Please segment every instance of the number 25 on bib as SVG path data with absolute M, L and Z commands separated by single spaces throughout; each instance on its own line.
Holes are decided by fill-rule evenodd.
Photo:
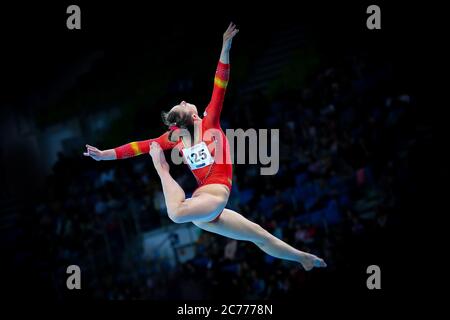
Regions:
M 214 158 L 211 155 L 205 142 L 200 143 L 195 145 L 189 148 L 183 148 L 183 156 L 185 159 L 191 170 L 194 170 L 202 168 L 212 164 L 214 162 Z

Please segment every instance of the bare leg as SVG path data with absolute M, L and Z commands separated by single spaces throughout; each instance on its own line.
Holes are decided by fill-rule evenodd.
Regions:
M 175 180 L 171 176 L 169 172 L 169 166 L 158 143 L 152 143 L 150 153 L 155 167 L 161 180 L 167 209 L 169 217 L 175 222 L 180 223 L 192 221 L 199 227 L 205 230 L 216 233 L 235 239 L 249 241 L 253 242 L 268 254 L 278 258 L 294 261 L 301 263 L 306 270 L 310 270 L 314 267 L 322 267 L 326 266 L 325 262 L 321 259 L 313 255 L 297 250 L 281 240 L 275 237 L 258 225 L 248 220 L 241 215 L 229 209 L 223 209 L 225 205 L 221 199 L 210 194 L 204 193 L 190 199 L 185 199 L 185 193 Z M 218 218 L 212 222 L 207 222 L 212 220 L 221 210 L 222 212 Z
M 203 193 L 186 200 L 184 191 L 172 177 L 169 172 L 170 168 L 166 160 L 163 152 L 158 143 L 154 142 L 151 145 L 150 152 L 155 168 L 161 180 L 166 205 L 168 214 L 173 222 L 180 223 L 190 222 L 194 220 L 201 221 L 208 221 L 213 220 L 224 208 L 227 203 L 220 198 L 211 194 Z
M 193 223 L 204 230 L 215 233 L 238 240 L 250 241 L 256 244 L 261 250 L 274 257 L 282 259 L 289 260 L 301 263 L 305 270 L 309 271 L 314 267 L 326 267 L 326 263 L 321 259 L 316 256 L 296 249 L 274 236 L 257 224 L 250 221 L 238 213 L 229 209 L 224 209 L 218 219 L 213 222 L 204 222 L 194 221 Z
M 185 201 L 185 194 L 183 190 L 179 185 L 172 177 L 169 172 L 170 168 L 165 158 L 163 151 L 158 143 L 153 142 L 150 147 L 150 154 L 152 158 L 154 166 L 161 180 L 166 205 L 169 216 L 173 212 L 179 207 L 181 203 Z

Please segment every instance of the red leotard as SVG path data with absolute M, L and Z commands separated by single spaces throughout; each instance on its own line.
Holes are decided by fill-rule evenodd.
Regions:
M 222 184 L 228 187 L 231 192 L 232 180 L 232 167 L 228 141 L 220 125 L 220 115 L 224 100 L 227 85 L 229 78 L 229 64 L 225 64 L 219 61 L 214 80 L 214 87 L 211 100 L 206 109 L 204 115 L 202 122 L 202 136 L 201 141 L 205 142 L 214 160 L 212 164 L 195 170 L 191 170 L 195 177 L 199 186 L 210 184 Z M 154 141 L 160 144 L 162 150 L 167 150 L 175 148 L 182 149 L 183 147 L 182 143 L 169 141 L 169 132 L 167 132 L 155 139 L 151 139 L 142 141 L 132 142 L 114 149 L 115 150 L 117 159 L 122 159 L 139 155 L 144 153 L 148 153 L 150 148 L 150 143 Z

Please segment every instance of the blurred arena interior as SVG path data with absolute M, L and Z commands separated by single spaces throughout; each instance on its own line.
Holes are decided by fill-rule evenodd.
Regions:
M 341 9 L 336 6 L 293 9 L 287 5 L 273 9 L 262 6 L 256 15 L 244 10 L 234 13 L 232 8 L 211 12 L 158 9 L 144 11 L 138 6 L 112 5 L 108 8 L 82 3 L 83 26 L 79 34 L 65 30 L 64 4 L 41 8 L 36 4 L 20 14 L 29 24 L 17 25 L 14 34 L 6 33 L 1 67 L 7 81 L 1 103 L 1 149 L 0 242 L 6 263 L 1 266 L 9 296 L 25 296 L 55 300 L 80 299 L 130 300 L 227 299 L 290 301 L 311 290 L 365 292 L 366 267 L 372 264 L 381 265 L 385 290 L 397 290 L 403 285 L 401 260 L 407 255 L 412 224 L 421 208 L 412 200 L 421 200 L 428 177 L 420 172 L 431 140 L 430 115 L 423 109 L 411 66 L 413 45 L 407 23 L 396 25 L 391 11 L 383 15 L 383 29 L 373 33 L 366 29 L 364 5 Z M 235 241 L 202 231 L 191 224 L 173 224 L 167 217 L 159 179 L 147 154 L 129 160 L 96 162 L 81 156 L 86 142 L 104 149 L 157 136 L 164 130 L 159 114 L 181 99 L 194 102 L 201 109 L 209 100 L 222 29 L 232 19 L 241 28 L 231 55 L 231 78 L 222 116 L 223 128 L 280 128 L 280 171 L 274 176 L 259 176 L 259 165 L 235 165 L 234 185 L 229 205 L 297 248 L 317 254 L 327 260 L 328 269 L 305 273 L 298 265 L 271 258 L 249 243 Z M 66 266 L 77 263 L 83 271 L 81 294 L 65 290 Z M 172 166 L 172 173 L 187 192 L 195 190 L 195 179 L 186 167 Z M 50 18 L 39 19 L 39 12 Z

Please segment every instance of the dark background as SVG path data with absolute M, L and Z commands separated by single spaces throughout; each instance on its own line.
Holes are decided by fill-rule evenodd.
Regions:
M 428 10 L 409 4 L 396 6 L 381 2 L 382 30 L 368 30 L 365 25 L 367 3 L 349 5 L 275 2 L 253 4 L 233 3 L 159 3 L 151 5 L 129 2 L 118 4 L 80 1 L 82 30 L 67 30 L 65 9 L 72 3 L 62 1 L 58 4 L 26 3 L 2 5 L 0 12 L 1 55 L 2 169 L 2 199 L 4 206 L 2 236 L 2 292 L 7 298 L 56 300 L 79 299 L 118 299 L 130 284 L 104 286 L 102 293 L 88 290 L 77 293 L 62 293 L 58 281 L 53 278 L 67 261 L 60 257 L 55 244 L 65 239 L 51 236 L 61 212 L 53 208 L 46 219 L 39 216 L 39 206 L 50 206 L 56 199 L 69 197 L 60 186 L 66 186 L 85 170 L 97 172 L 116 166 L 126 176 L 133 160 L 119 163 L 97 163 L 81 157 L 83 143 L 89 143 L 105 149 L 131 141 L 153 137 L 163 130 L 158 114 L 180 99 L 191 101 L 200 107 L 208 102 L 212 75 L 220 50 L 221 36 L 230 20 L 235 22 L 241 31 L 233 43 L 232 55 L 232 78 L 223 117 L 231 127 L 282 128 L 297 111 L 309 106 L 300 93 L 303 88 L 308 88 L 317 96 L 310 107 L 317 114 L 337 97 L 328 91 L 327 81 L 343 82 L 338 98 L 354 103 L 356 114 L 349 130 L 367 126 L 370 111 L 383 105 L 389 96 L 394 102 L 401 94 L 410 96 L 409 106 L 397 105 L 404 112 L 398 121 L 386 128 L 377 123 L 373 131 L 383 135 L 376 143 L 363 134 L 361 139 L 369 149 L 369 156 L 354 148 L 337 154 L 335 159 L 346 159 L 354 176 L 360 168 L 371 168 L 377 186 L 386 169 L 392 182 L 393 207 L 379 205 L 377 210 L 388 210 L 388 227 L 380 232 L 371 230 L 376 221 L 370 221 L 360 236 L 352 235 L 335 248 L 336 263 L 327 271 L 319 271 L 302 280 L 304 285 L 276 295 L 263 295 L 252 298 L 289 301 L 312 290 L 317 295 L 336 297 L 343 293 L 365 299 L 408 291 L 414 296 L 414 268 L 420 268 L 424 243 L 414 229 L 431 208 L 427 200 L 432 186 L 431 177 L 422 170 L 430 167 L 431 121 L 418 78 L 422 71 L 423 40 L 427 37 L 417 22 Z M 292 84 L 289 73 L 280 73 L 267 97 L 255 90 L 246 101 L 242 90 L 255 72 L 254 62 L 266 51 L 278 33 L 287 31 L 302 35 L 303 50 L 298 57 L 312 58 L 311 65 L 299 66 L 303 73 L 298 85 Z M 74 140 L 61 154 L 59 159 L 49 172 L 44 170 L 47 156 L 56 159 L 56 155 L 40 151 L 38 147 L 29 145 L 30 137 L 38 136 L 54 125 L 75 117 L 81 124 L 81 140 Z M 97 112 L 109 112 L 111 106 L 119 107 L 121 118 L 97 136 L 87 123 L 89 117 Z M 365 267 L 372 263 L 381 265 L 383 290 L 379 293 L 369 292 L 365 287 Z M 301 167 L 288 169 L 284 176 L 263 181 L 274 184 L 272 190 L 283 190 L 293 182 L 288 179 L 306 170 Z M 218 287 L 208 298 L 240 297 L 244 285 L 237 280 L 236 287 Z M 258 196 L 267 195 L 255 182 L 246 185 L 247 170 L 240 166 L 236 171 L 237 181 L 248 189 L 253 187 Z M 177 291 L 177 279 L 196 278 L 201 270 L 191 271 L 183 266 L 170 282 L 170 290 Z M 128 292 L 124 299 L 178 299 L 186 297 Z M 83 237 L 74 234 L 67 245 L 83 256 Z M 362 64 L 360 79 L 363 93 L 355 93 L 354 71 Z M 141 160 L 149 171 L 151 192 L 159 188 L 147 159 Z M 260 107 L 274 101 L 281 103 L 280 117 L 273 118 L 274 109 Z M 113 277 L 126 272 L 112 264 L 103 269 Z M 317 236 L 313 246 L 319 254 L 327 236 Z M 276 264 L 272 272 L 288 273 L 294 268 Z M 256 212 L 258 204 L 256 199 L 244 213 Z M 211 238 L 222 248 L 227 242 L 218 236 Z M 240 251 L 253 253 L 259 249 L 245 245 Z M 286 148 L 299 149 L 293 141 L 287 140 Z M 331 67 L 337 75 L 328 80 L 326 74 Z M 299 148 L 313 148 L 316 142 L 307 142 Z M 189 89 L 177 88 L 185 79 Z M 347 216 L 341 224 L 352 223 L 352 218 Z M 150 229 L 164 222 L 148 223 Z M 339 209 L 344 217 L 349 207 Z M 342 111 L 336 102 L 338 116 Z M 257 253 L 254 259 L 265 259 Z M 75 210 L 64 216 L 76 214 Z M 192 188 L 192 181 L 185 184 Z

